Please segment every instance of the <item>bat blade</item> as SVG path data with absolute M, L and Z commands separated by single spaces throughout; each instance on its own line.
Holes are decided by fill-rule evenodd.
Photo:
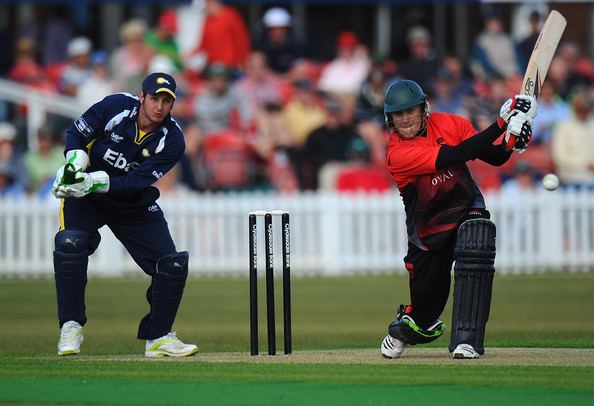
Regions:
M 567 23 L 565 18 L 556 10 L 552 10 L 549 14 L 540 32 L 528 63 L 522 84 L 521 93 L 522 94 L 538 97 L 542 84 L 548 71 L 549 67 Z

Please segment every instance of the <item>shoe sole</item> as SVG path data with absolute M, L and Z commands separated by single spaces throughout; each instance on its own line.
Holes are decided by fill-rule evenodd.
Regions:
M 453 355 L 453 359 L 478 359 L 481 357 L 479 356 L 465 356 L 464 354 L 460 353 L 454 353 Z
M 183 357 L 190 356 L 194 355 L 199 352 L 198 348 L 186 353 L 177 353 L 179 354 L 170 353 L 163 351 L 146 351 L 145 353 L 145 357 L 152 358 L 171 357 Z
M 64 351 L 58 351 L 58 355 L 60 356 L 75 355 L 80 353 L 80 350 L 66 350 Z
M 399 354 L 395 356 L 391 356 L 386 354 L 381 351 L 380 352 L 381 356 L 386 359 L 397 359 L 401 357 L 402 353 L 402 352 Z

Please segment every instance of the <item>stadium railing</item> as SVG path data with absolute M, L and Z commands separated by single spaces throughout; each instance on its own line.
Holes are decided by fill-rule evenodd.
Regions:
M 31 149 L 36 149 L 37 137 L 37 131 L 40 126 L 44 124 L 47 113 L 52 113 L 62 117 L 72 118 L 76 118 L 84 111 L 85 107 L 79 104 L 75 98 L 53 93 L 49 93 L 33 89 L 5 79 L 0 79 L 0 99 L 12 103 L 25 106 L 26 115 L 27 139 L 27 144 Z
M 180 198 L 162 198 L 158 201 L 166 214 L 178 249 L 190 251 L 190 271 L 192 275 L 248 275 L 248 213 L 253 210 L 287 210 L 291 213 L 292 235 L 292 269 L 295 275 L 337 275 L 405 272 L 402 260 L 406 251 L 405 217 L 400 197 L 396 193 L 340 195 L 336 194 L 308 193 L 289 195 L 245 194 L 198 194 Z M 581 271 L 594 269 L 594 190 L 565 190 L 551 193 L 544 191 L 522 197 L 522 204 L 495 194 L 486 195 L 486 199 L 497 227 L 497 271 L 504 274 L 542 272 L 550 270 Z M 53 276 L 52 262 L 53 238 L 58 226 L 58 201 L 27 198 L 19 201 L 0 199 L 0 276 Z M 90 261 L 89 276 L 116 276 L 141 274 L 129 255 L 108 229 L 103 227 L 101 245 Z M 280 233 L 274 233 L 275 245 L 280 246 Z M 263 241 L 258 241 L 259 249 L 263 249 Z

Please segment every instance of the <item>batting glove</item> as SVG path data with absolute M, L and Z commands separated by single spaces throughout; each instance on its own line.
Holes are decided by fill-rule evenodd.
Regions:
M 518 113 L 510 119 L 504 139 L 506 149 L 515 151 L 521 154 L 528 148 L 532 138 L 532 119 L 526 113 Z
M 76 173 L 75 183 L 68 185 L 60 185 L 55 193 L 56 197 L 73 197 L 78 198 L 83 197 L 90 193 L 96 192 L 101 193 L 106 193 L 109 189 L 110 184 L 109 175 L 104 171 L 96 171 L 90 173 L 80 172 Z
M 525 95 L 517 95 L 512 98 L 508 99 L 502 106 L 500 110 L 500 118 L 507 124 L 509 124 L 510 119 L 514 116 L 519 113 L 524 113 L 532 119 L 536 118 L 537 112 L 537 103 L 535 98 L 531 96 Z

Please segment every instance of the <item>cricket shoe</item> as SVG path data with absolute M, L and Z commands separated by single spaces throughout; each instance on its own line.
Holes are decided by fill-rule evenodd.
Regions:
M 57 347 L 58 351 L 58 355 L 74 355 L 80 353 L 80 347 L 84 339 L 82 331 L 82 326 L 78 322 L 74 321 L 69 321 L 64 323 L 61 329 L 59 342 Z
M 150 358 L 157 357 L 171 356 L 172 357 L 181 357 L 193 355 L 199 351 L 198 347 L 193 344 L 185 344 L 177 337 L 175 332 L 171 332 L 161 337 L 146 341 L 145 356 Z
M 381 355 L 385 358 L 389 358 L 391 359 L 398 358 L 403 354 L 404 348 L 406 344 L 399 340 L 389 335 L 387 335 L 382 342 L 380 349 Z
M 454 350 L 452 355 L 453 359 L 475 359 L 480 358 L 480 354 L 469 344 L 461 343 Z

